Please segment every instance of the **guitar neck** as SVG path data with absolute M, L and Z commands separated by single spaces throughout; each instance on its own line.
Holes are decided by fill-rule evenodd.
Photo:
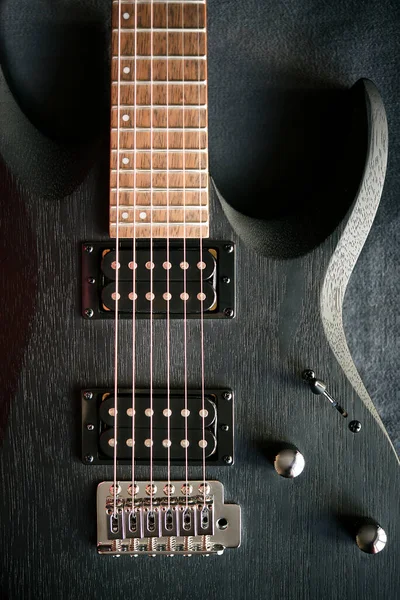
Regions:
M 110 191 L 110 237 L 133 238 L 193 238 L 208 237 L 209 206 L 208 187 L 206 8 L 205 1 L 167 2 L 152 1 L 122 2 L 114 0 L 112 10 L 111 132 Z

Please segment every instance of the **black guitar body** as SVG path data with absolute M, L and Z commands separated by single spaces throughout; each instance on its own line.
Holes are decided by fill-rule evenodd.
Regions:
M 242 506 L 242 544 L 220 556 L 136 558 L 99 556 L 96 551 L 96 488 L 99 482 L 112 479 L 112 465 L 83 464 L 81 457 L 81 389 L 113 387 L 113 320 L 86 320 L 81 313 L 81 243 L 107 241 L 107 145 L 83 145 L 77 150 L 39 138 L 16 105 L 3 80 L 3 164 L 1 174 L 2 314 L 0 427 L 1 597 L 7 599 L 89 599 L 159 598 L 165 600 L 235 599 L 332 599 L 396 600 L 400 586 L 400 520 L 397 513 L 400 483 L 397 457 L 378 417 L 366 405 L 368 398 L 346 351 L 340 317 L 344 290 L 377 208 L 386 161 L 386 122 L 380 98 L 371 82 L 361 82 L 355 90 L 354 146 L 346 142 L 342 164 L 357 172 L 357 184 L 344 189 L 340 201 L 330 204 L 328 189 L 325 218 L 310 205 L 260 219 L 241 214 L 221 199 L 212 186 L 211 240 L 233 240 L 236 265 L 236 317 L 205 320 L 206 387 L 233 390 L 235 454 L 233 465 L 209 467 L 208 478 L 224 483 L 226 500 Z M 355 528 L 363 517 L 375 519 L 388 534 L 387 546 L 375 556 L 362 552 L 355 543 Z M 306 458 L 304 472 L 293 480 L 279 477 L 273 466 L 274 455 L 283 442 L 296 445 Z M 171 327 L 171 387 L 183 389 L 183 320 L 173 320 Z M 137 388 L 149 387 L 149 320 L 137 321 Z M 154 386 L 162 390 L 166 382 L 165 320 L 154 323 Z M 119 377 L 121 388 L 131 388 L 131 320 L 120 321 L 121 355 Z M 200 388 L 199 319 L 189 320 L 189 388 Z M 349 413 L 345 419 L 321 396 L 313 395 L 301 375 L 309 367 L 326 382 L 330 393 Z M 31 165 L 35 184 L 24 180 L 23 163 Z M 147 480 L 148 466 L 137 466 L 136 479 Z M 120 480 L 130 480 L 130 467 L 120 466 Z M 166 467 L 155 467 L 155 479 L 166 478 Z M 173 479 L 183 478 L 183 467 L 173 467 Z M 82 183 L 82 175 L 90 161 L 96 165 Z M 362 423 L 358 434 L 349 429 L 350 421 Z M 201 468 L 191 468 L 190 478 L 201 478 Z M 69 195 L 68 185 L 77 189 L 62 201 L 48 197 Z M 10 173 L 17 174 L 22 185 Z

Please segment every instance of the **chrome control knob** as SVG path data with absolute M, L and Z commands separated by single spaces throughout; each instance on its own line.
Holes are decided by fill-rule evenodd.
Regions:
M 299 450 L 294 447 L 287 447 L 281 449 L 277 455 L 275 456 L 274 465 L 276 472 L 281 476 L 287 478 L 294 478 L 301 474 L 305 465 L 305 459 Z
M 385 547 L 387 540 L 387 535 L 381 526 L 373 520 L 368 519 L 359 524 L 356 535 L 356 542 L 359 548 L 364 552 L 371 554 L 376 554 L 381 551 Z

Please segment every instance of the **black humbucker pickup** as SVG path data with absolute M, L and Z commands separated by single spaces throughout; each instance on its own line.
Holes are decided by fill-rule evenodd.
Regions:
M 150 454 L 149 440 L 152 440 L 152 452 L 154 465 L 167 465 L 169 447 L 171 465 L 185 465 L 186 451 L 190 466 L 201 465 L 203 460 L 203 449 L 207 465 L 233 465 L 233 394 L 231 390 L 206 390 L 203 402 L 200 391 L 189 390 L 186 401 L 183 391 L 170 390 L 169 409 L 166 390 L 153 390 L 151 410 L 149 390 L 135 390 L 135 408 L 134 439 L 132 428 L 133 401 L 132 390 L 120 390 L 117 401 L 117 459 L 119 464 L 132 464 L 132 439 L 135 443 L 135 463 L 140 464 L 149 464 Z M 114 459 L 115 436 L 114 427 L 115 406 L 114 391 L 109 389 L 83 390 L 81 395 L 82 407 L 82 459 L 85 464 L 112 464 Z M 150 428 L 150 416 L 152 416 L 152 432 Z
M 232 242 L 204 240 L 200 252 L 199 241 L 187 240 L 185 249 L 182 241 L 170 240 L 168 252 L 164 241 L 154 241 L 151 253 L 149 244 L 141 241 L 136 242 L 135 262 L 132 241 L 123 241 L 119 243 L 118 270 L 118 314 L 120 318 L 131 318 L 135 307 L 135 318 L 165 318 L 168 311 L 171 318 L 183 318 L 186 314 L 186 318 L 199 318 L 202 311 L 204 318 L 233 318 L 235 314 L 235 248 Z M 82 315 L 88 319 L 100 319 L 115 318 L 116 298 L 116 273 L 117 267 L 115 242 L 87 242 L 82 245 Z

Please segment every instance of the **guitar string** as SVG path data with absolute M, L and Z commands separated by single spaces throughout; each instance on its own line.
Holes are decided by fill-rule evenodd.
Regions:
M 113 463 L 114 477 L 113 482 L 114 518 L 117 518 L 117 456 L 118 434 L 118 354 L 119 320 L 119 269 L 120 265 L 119 260 L 119 200 L 120 151 L 120 137 L 121 99 L 121 79 L 120 75 L 121 69 L 121 15 L 122 9 L 121 0 L 118 0 L 118 55 L 117 98 L 117 152 L 116 154 L 117 160 L 116 203 L 116 240 L 115 263 L 115 319 L 114 342 L 114 436 Z
M 153 476 L 153 446 L 154 442 L 153 437 L 153 338 L 154 334 L 153 325 L 153 309 L 154 287 L 154 278 L 153 274 L 154 266 L 153 239 L 153 156 L 153 116 L 154 112 L 153 81 L 154 72 L 153 65 L 154 60 L 153 51 L 154 37 L 153 33 L 154 23 L 154 2 L 151 0 L 150 33 L 150 266 L 150 355 L 150 387 L 149 426 L 150 430 L 149 451 L 150 473 L 150 512 L 153 512 L 153 491 L 154 487 Z
M 206 449 L 205 426 L 205 371 L 204 348 L 204 296 L 203 271 L 200 267 L 200 343 L 201 381 L 201 399 L 202 443 L 202 463 L 203 485 L 203 506 L 206 507 Z M 202 185 L 201 142 L 201 109 L 198 107 L 199 115 L 198 123 L 199 133 L 199 196 L 200 231 L 199 235 L 200 239 L 199 244 L 199 256 L 200 266 L 203 267 L 203 241 L 201 229 L 202 225 Z M 199 59 L 197 62 L 198 72 L 198 105 L 200 108 L 201 102 L 201 67 L 202 63 Z M 200 28 L 200 6 L 198 3 L 197 8 L 198 47 L 198 54 L 200 57 L 201 51 L 201 45 L 200 41 L 201 37 Z M 204 5 L 204 9 L 205 27 L 206 25 L 206 10 Z M 207 76 L 205 71 L 204 77 L 206 80 Z M 205 125 L 207 128 L 207 119 Z
M 167 228 L 166 251 L 166 294 L 167 292 L 166 304 L 167 316 L 166 314 L 167 333 L 166 347 L 167 355 L 167 448 L 167 491 L 168 511 L 171 507 L 171 450 L 171 420 L 170 397 L 170 247 L 169 216 L 169 202 L 170 198 L 169 193 L 169 104 L 169 61 L 167 57 L 166 62 L 166 154 L 166 181 L 167 187 L 166 191 L 167 211 Z M 169 15 L 168 4 L 166 4 L 166 56 L 169 57 Z
M 138 9 L 137 0 L 135 0 L 134 23 L 135 32 L 134 45 L 134 102 L 133 117 L 134 129 L 133 133 L 134 137 L 134 151 L 133 156 L 134 162 L 133 166 L 134 170 L 133 177 L 134 177 L 133 208 L 133 229 L 132 284 L 132 300 L 133 304 L 132 311 L 132 489 L 132 509 L 134 505 L 135 485 L 135 445 L 136 441 L 135 430 L 136 392 L 136 311 L 137 305 L 136 301 L 137 297 L 136 286 L 137 257 L 136 248 L 136 229 L 137 181 L 137 105 L 136 99 L 137 89 L 137 39 Z
M 186 508 L 188 508 L 189 488 L 188 446 L 190 442 L 188 439 L 188 371 L 187 348 L 187 269 L 186 214 L 186 201 L 187 197 L 186 190 L 186 144 L 185 136 L 186 132 L 185 127 L 185 53 L 184 10 L 185 3 L 182 3 L 181 8 L 182 30 L 181 38 L 182 42 L 182 142 L 183 150 L 182 154 L 183 184 L 183 211 L 184 215 L 183 222 L 183 305 L 184 319 L 183 318 L 184 335 L 184 428 L 185 473 L 185 486 Z

